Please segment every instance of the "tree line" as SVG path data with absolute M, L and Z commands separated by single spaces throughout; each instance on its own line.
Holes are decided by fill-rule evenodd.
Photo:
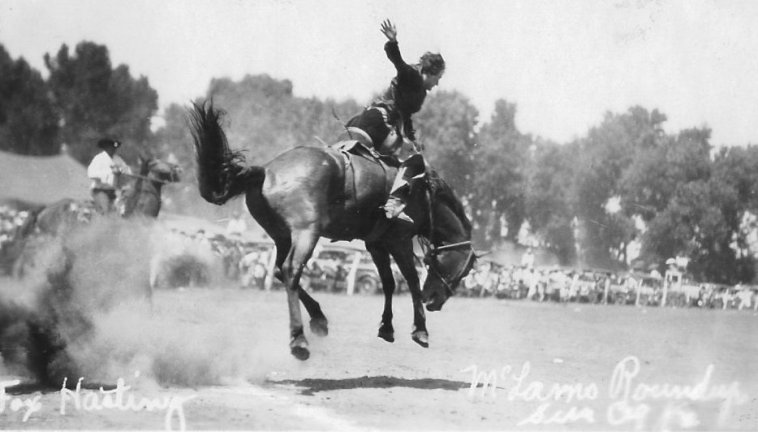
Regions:
M 564 264 L 619 269 L 639 254 L 634 264 L 646 269 L 676 255 L 690 258 L 689 270 L 698 280 L 722 283 L 752 282 L 756 274 L 752 246 L 758 215 L 758 148 L 749 145 L 715 149 L 710 142 L 711 130 L 704 126 L 673 132 L 665 131 L 666 114 L 635 105 L 622 113 L 606 112 L 602 121 L 571 142 L 559 143 L 521 132 L 516 125 L 517 105 L 502 98 L 496 102 L 491 117 L 483 121 L 467 96 L 457 91 L 435 90 L 413 121 L 429 162 L 450 183 L 467 206 L 475 228 L 475 242 L 482 249 L 504 240 L 516 241 L 526 230 Z M 81 41 L 72 52 L 63 44 L 55 56 L 45 55 L 46 79 L 22 58 L 12 59 L 0 44 L 0 150 L 29 155 L 53 155 L 64 150 L 85 165 L 98 150 L 94 144 L 104 134 L 124 141 L 123 155 L 129 161 L 146 152 L 175 159 L 184 169 L 186 183 L 172 192 L 170 207 L 174 211 L 219 217 L 235 210 L 211 207 L 198 198 L 194 178 L 194 157 L 187 120 L 187 104 L 171 104 L 162 114 L 165 124 L 153 132 L 150 121 L 158 112 L 158 95 L 145 77 L 132 77 L 128 66 L 111 64 L 107 46 Z M 292 82 L 263 75 L 249 75 L 236 82 L 227 78 L 213 78 L 203 96 L 227 111 L 228 140 L 235 147 L 245 149 L 248 163 L 261 164 L 293 146 L 334 143 L 344 130 L 344 122 L 371 100 L 369 93 L 364 101 L 295 97 Z

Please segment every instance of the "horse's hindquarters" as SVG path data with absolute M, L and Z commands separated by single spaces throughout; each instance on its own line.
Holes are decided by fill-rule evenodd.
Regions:
M 395 176 L 395 168 L 388 169 L 389 173 L 377 162 L 353 156 L 351 163 L 339 152 L 331 149 L 311 147 L 298 147 L 279 156 L 265 166 L 266 174 L 259 196 L 265 201 L 265 205 L 252 198 L 248 203 L 251 213 L 260 222 L 276 218 L 284 221 L 291 230 L 316 229 L 320 235 L 331 238 L 355 238 L 366 232 L 375 222 L 378 208 L 385 202 L 388 189 L 388 176 Z M 248 191 L 249 196 L 255 197 L 257 191 Z

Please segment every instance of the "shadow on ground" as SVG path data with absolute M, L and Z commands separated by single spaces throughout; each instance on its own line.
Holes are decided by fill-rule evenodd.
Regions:
M 470 387 L 470 383 L 443 379 L 426 378 L 418 379 L 409 379 L 386 376 L 363 376 L 361 377 L 338 379 L 314 379 L 310 378 L 299 380 L 268 380 L 267 383 L 274 385 L 292 385 L 302 388 L 299 394 L 306 395 L 313 395 L 317 392 L 339 390 L 343 390 L 367 388 L 393 388 L 400 387 L 431 390 L 441 389 L 439 390 L 457 391 L 461 389 Z
M 56 387 L 46 384 L 42 384 L 35 382 L 23 382 L 5 388 L 5 393 L 12 395 L 25 395 L 37 392 L 44 394 L 52 393 L 61 391 L 63 387 Z M 80 387 L 82 390 L 105 391 L 110 391 L 115 390 L 118 386 L 111 384 L 89 383 L 82 383 Z M 76 381 L 71 382 L 67 382 L 66 388 L 73 391 L 76 387 Z

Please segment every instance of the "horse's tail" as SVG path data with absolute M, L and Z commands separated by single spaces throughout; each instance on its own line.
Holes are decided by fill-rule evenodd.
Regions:
M 229 148 L 226 136 L 220 124 L 224 112 L 214 108 L 212 102 L 204 102 L 200 104 L 194 103 L 190 117 L 198 170 L 197 174 L 200 194 L 206 201 L 218 205 L 222 205 L 232 198 L 245 192 L 246 188 L 254 184 L 261 186 L 265 175 L 262 167 L 244 167 L 244 155 L 239 151 L 233 151 Z

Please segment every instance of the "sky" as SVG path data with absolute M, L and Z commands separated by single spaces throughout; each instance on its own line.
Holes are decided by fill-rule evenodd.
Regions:
M 45 76 L 44 53 L 55 54 L 64 43 L 71 47 L 84 40 L 108 46 L 113 65 L 126 64 L 134 77 L 145 76 L 158 94 L 161 109 L 172 103 L 183 104 L 204 95 L 212 78 L 228 77 L 237 81 L 247 74 L 267 73 L 275 78 L 292 80 L 295 96 L 356 100 L 361 104 L 387 86 L 395 70 L 384 54 L 380 23 L 388 17 L 396 24 L 401 51 L 406 62 L 413 63 L 426 51 L 441 52 L 448 66 L 439 89 L 460 91 L 480 111 L 480 123 L 488 120 L 499 98 L 517 105 L 516 125 L 521 132 L 563 143 L 586 135 L 589 128 L 600 124 L 606 112 L 621 113 L 635 105 L 661 111 L 669 117 L 663 128 L 670 134 L 691 127 L 711 127 L 714 146 L 758 144 L 758 1 L 712 0 L 645 1 L 641 0 L 502 0 L 498 1 L 326 0 L 0 0 L 0 42 L 15 60 L 21 56 Z

